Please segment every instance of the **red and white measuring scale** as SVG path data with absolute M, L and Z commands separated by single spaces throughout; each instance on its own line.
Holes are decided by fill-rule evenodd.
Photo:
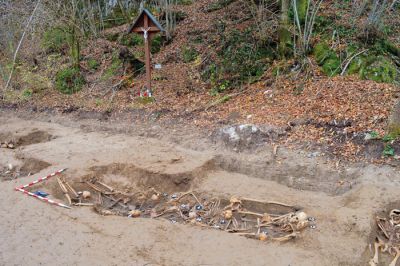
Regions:
M 56 202 L 56 201 L 37 195 L 26 190 L 26 188 L 30 187 L 45 180 L 49 179 L 49 178 L 54 176 L 60 174 L 66 170 L 66 168 L 59 170 L 44 177 L 43 177 L 31 182 L 28 184 L 18 187 L 15 188 L 15 190 L 43 201 L 57 206 L 69 209 L 71 209 L 72 208 L 64 204 Z

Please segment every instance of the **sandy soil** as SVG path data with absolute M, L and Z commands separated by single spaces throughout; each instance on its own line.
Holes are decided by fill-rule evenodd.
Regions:
M 399 169 L 388 166 L 357 165 L 335 168 L 334 163 L 323 157 L 309 158 L 303 152 L 280 149 L 277 156 L 272 155 L 272 147 L 266 146 L 254 152 L 236 152 L 225 149 L 217 143 L 213 143 L 203 135 L 188 129 L 161 128 L 156 125 L 140 126 L 125 122 L 102 122 L 65 116 L 43 115 L 22 115 L 12 111 L 0 111 L 0 136 L 21 140 L 16 150 L 0 149 L 0 169 L 12 164 L 15 169 L 23 168 L 25 173 L 31 171 L 32 175 L 11 180 L 0 178 L 0 236 L 0 265 L 78 265 L 82 264 L 99 265 L 365 265 L 371 256 L 369 245 L 375 233 L 374 216 L 397 202 L 400 179 Z M 234 195 L 283 202 L 303 207 L 305 212 L 316 218 L 316 229 L 307 228 L 296 240 L 285 243 L 262 242 L 216 230 L 200 228 L 192 225 L 172 224 L 169 220 L 158 219 L 130 218 L 115 216 L 100 216 L 88 207 L 75 207 L 69 210 L 49 205 L 14 191 L 15 186 L 25 184 L 39 177 L 64 167 L 68 168 L 65 177 L 69 180 L 77 180 L 99 166 L 105 169 L 115 163 L 125 165 L 132 173 L 125 171 L 117 176 L 108 176 L 110 182 L 122 186 L 137 185 L 141 178 L 136 172 L 162 175 L 158 189 L 180 189 L 170 182 L 169 177 L 178 175 L 189 177 L 188 188 L 225 197 Z M 42 189 L 52 192 L 51 181 L 43 185 Z

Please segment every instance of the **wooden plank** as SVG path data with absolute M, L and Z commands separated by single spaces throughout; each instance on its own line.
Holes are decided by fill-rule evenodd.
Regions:
M 150 49 L 150 44 L 151 40 L 149 34 L 148 35 L 146 40 L 145 38 L 145 54 L 146 72 L 146 86 L 148 90 L 151 90 L 151 68 Z M 147 29 L 149 25 L 149 18 L 146 14 L 144 17 L 144 28 Z

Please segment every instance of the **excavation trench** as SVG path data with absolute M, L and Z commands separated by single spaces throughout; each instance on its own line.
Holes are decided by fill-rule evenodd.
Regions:
M 113 164 L 89 168 L 90 173 L 75 180 L 67 180 L 64 176 L 59 176 L 46 184 L 35 188 L 50 190 L 53 197 L 77 207 L 82 206 L 92 207 L 95 212 L 101 215 L 116 215 L 134 218 L 140 218 L 166 219 L 173 223 L 189 224 L 204 227 L 222 230 L 231 233 L 262 240 L 288 241 L 299 236 L 303 230 L 313 225 L 314 220 L 301 211 L 300 207 L 287 205 L 283 203 L 236 197 L 227 198 L 201 191 L 197 188 L 199 183 L 213 167 L 213 162 L 207 162 L 202 166 L 191 171 L 176 174 L 158 173 L 129 164 Z

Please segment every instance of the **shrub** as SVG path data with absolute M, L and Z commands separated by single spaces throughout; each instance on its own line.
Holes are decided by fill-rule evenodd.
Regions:
M 151 52 L 153 53 L 157 53 L 161 50 L 162 44 L 162 39 L 161 35 L 157 35 L 152 39 L 151 44 Z M 141 37 L 142 42 L 143 44 L 143 40 Z
M 68 37 L 69 35 L 65 29 L 59 28 L 51 28 L 44 33 L 43 37 L 42 46 L 49 52 L 60 52 L 63 48 L 68 42 Z
M 126 46 L 139 46 L 144 44 L 144 41 L 142 36 L 138 34 L 134 33 L 136 34 L 124 34 L 122 37 L 118 38 L 117 37 L 119 43 Z
M 59 71 L 56 75 L 56 80 L 55 85 L 56 89 L 62 93 L 67 94 L 72 94 L 81 90 L 82 86 L 86 83 L 78 68 L 67 67 Z
M 43 72 L 37 72 L 35 73 L 28 70 L 24 68 L 21 68 L 21 70 L 20 74 L 23 84 L 23 86 L 32 91 L 32 93 L 36 93 L 49 88 L 51 87 L 51 82 L 44 74 L 43 76 Z

